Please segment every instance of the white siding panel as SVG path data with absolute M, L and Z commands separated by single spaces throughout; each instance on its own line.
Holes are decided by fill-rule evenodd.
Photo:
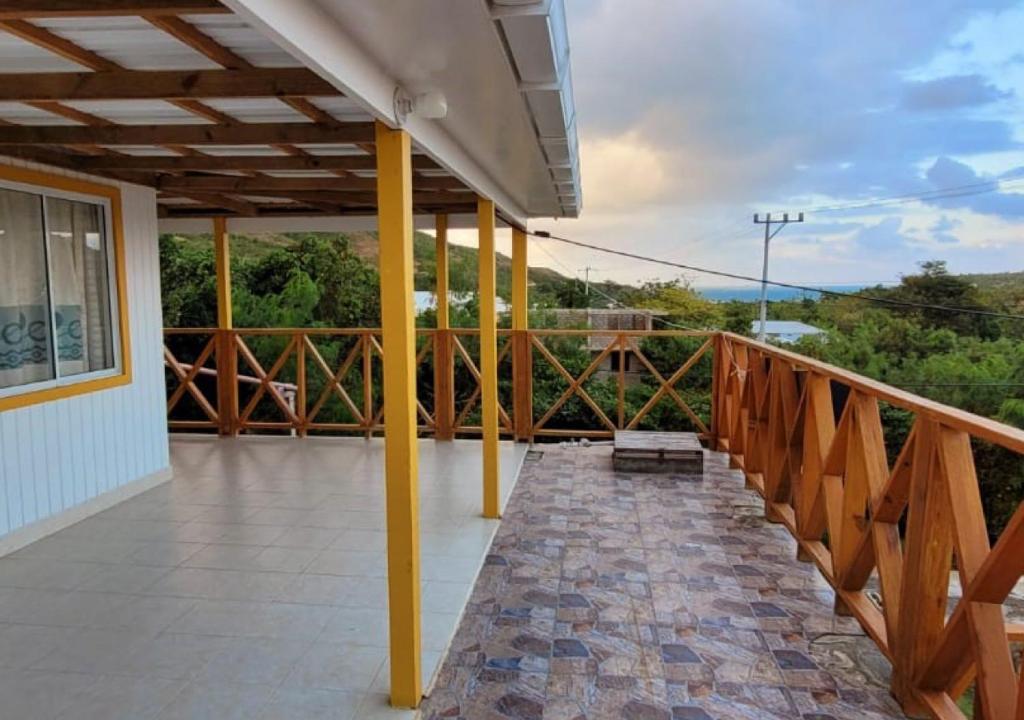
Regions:
M 28 407 L 0 412 L 0 537 L 88 501 L 131 482 L 164 471 L 169 465 L 165 408 L 156 206 L 154 190 L 120 182 L 121 189 L 133 379 L 129 385 Z M 71 172 L 6 160 L 2 162 L 42 169 L 52 173 L 95 179 Z

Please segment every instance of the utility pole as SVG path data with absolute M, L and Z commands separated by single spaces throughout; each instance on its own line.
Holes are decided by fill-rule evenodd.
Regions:
M 761 220 L 759 214 L 755 213 L 753 220 L 754 224 L 761 224 L 765 225 L 763 264 L 760 303 L 760 318 L 758 340 L 763 343 L 766 338 L 767 306 L 767 283 L 770 240 L 776 236 L 781 229 L 791 222 L 800 223 L 804 222 L 804 213 L 800 212 L 796 220 L 791 221 L 788 213 L 784 213 L 782 220 L 773 220 L 771 213 L 766 214 L 765 219 Z M 772 225 L 778 226 L 773 232 Z
M 589 297 L 590 293 L 590 274 L 591 270 L 597 270 L 589 265 L 582 269 L 585 275 L 585 295 Z

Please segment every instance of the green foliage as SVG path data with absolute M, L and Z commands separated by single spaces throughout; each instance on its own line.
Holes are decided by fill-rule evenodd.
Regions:
M 193 247 L 183 245 L 170 236 L 162 235 L 159 239 L 163 318 L 164 325 L 168 327 L 207 327 L 216 325 L 216 291 L 215 262 L 212 246 L 212 237 L 208 236 L 205 246 Z
M 827 331 L 823 335 L 805 337 L 790 349 L 952 406 L 1024 428 L 1024 322 L 925 308 L 903 308 L 839 296 L 770 302 L 769 317 L 804 321 Z M 375 327 L 381 322 L 375 238 L 370 234 L 297 233 L 256 237 L 234 236 L 232 269 L 235 323 L 238 327 Z M 609 307 L 608 295 L 625 305 L 660 310 L 671 323 L 748 334 L 758 311 L 756 302 L 709 302 L 681 281 L 651 282 L 635 287 L 595 281 L 588 296 L 582 282 L 543 268 L 530 268 L 531 327 L 553 327 L 555 307 Z M 1024 314 L 1024 283 L 1020 274 L 964 277 L 950 274 L 943 262 L 932 261 L 894 287 L 871 287 L 860 294 L 928 305 Z M 216 292 L 210 236 L 160 237 L 164 321 L 167 326 L 202 327 L 216 324 Z M 980 441 L 974 443 L 975 459 L 990 531 L 997 534 L 1024 496 L 1024 461 L 1017 455 Z M 450 287 L 470 300 L 451 306 L 451 325 L 456 328 L 477 326 L 476 249 L 452 245 L 449 249 Z M 659 374 L 667 378 L 700 346 L 700 338 L 644 338 L 640 350 Z M 569 383 L 537 350 L 533 354 L 533 390 L 536 420 L 561 398 Z M 711 356 L 708 352 L 675 387 L 680 397 L 706 422 L 710 420 Z M 595 359 L 583 337 L 544 337 L 544 344 L 575 378 Z M 618 373 L 605 369 L 594 373 L 582 386 L 612 423 L 617 422 Z M 598 413 L 574 395 L 545 423 L 548 428 L 603 429 Z M 691 430 L 695 424 L 669 395 L 653 406 L 638 427 L 646 429 Z M 893 462 L 913 423 L 913 414 L 882 402 L 880 407 L 889 462 Z M 626 421 L 646 406 L 660 385 L 649 371 L 633 377 L 622 394 Z M 434 289 L 436 257 L 434 237 L 417 233 L 414 244 L 417 289 Z M 317 337 L 317 347 L 328 366 L 337 368 L 355 345 L 355 337 Z M 268 368 L 284 348 L 287 338 L 247 336 L 246 340 L 261 363 Z M 460 358 L 455 363 L 456 408 L 461 408 L 473 398 L 476 382 Z M 352 423 L 352 410 L 335 393 L 323 406 L 317 420 Z M 432 356 L 418 368 L 419 398 L 428 410 L 433 407 Z M 341 384 L 359 407 L 362 401 L 362 366 L 357 361 Z M 507 355 L 499 367 L 499 394 L 505 407 L 511 409 L 511 363 Z M 498 255 L 498 295 L 509 298 L 510 260 Z M 320 372 L 309 371 L 309 397 L 315 400 L 328 381 Z M 194 357 L 202 338 L 178 337 L 184 357 Z M 295 376 L 294 360 L 282 366 L 278 380 L 289 383 Z M 476 336 L 461 337 L 471 358 L 480 356 Z M 371 369 L 374 397 L 380 398 L 380 361 Z M 421 327 L 434 327 L 436 318 L 431 311 L 417 318 Z M 464 418 L 467 424 L 479 422 L 479 406 Z M 256 417 L 272 417 L 273 408 L 256 412 Z
M 694 328 L 718 328 L 722 326 L 724 317 L 720 307 L 697 293 L 680 280 L 663 282 L 651 281 L 642 285 L 633 297 L 633 306 L 665 311 L 673 322 L 682 323 Z

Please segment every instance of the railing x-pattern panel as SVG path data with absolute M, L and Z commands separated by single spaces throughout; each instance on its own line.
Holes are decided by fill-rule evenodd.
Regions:
M 993 443 L 1019 453 L 1024 451 L 1024 432 L 935 403 L 798 355 L 732 335 L 720 336 L 716 380 L 717 441 L 764 498 L 767 518 L 785 524 L 798 541 L 802 557 L 813 560 L 836 590 L 837 612 L 854 615 L 893 664 L 893 692 L 909 713 L 926 713 L 937 718 L 964 718 L 955 701 L 974 684 L 976 718 L 1007 720 L 1024 716 L 1024 707 L 1009 641 L 1020 638 L 1022 628 L 1004 623 L 1003 604 L 1024 570 L 1024 505 L 1019 508 L 993 548 L 990 544 L 972 449 L 972 439 Z M 883 403 L 913 414 L 913 423 L 893 461 L 889 461 L 880 407 Z M 950 579 L 956 569 L 963 592 L 948 616 Z M 876 587 L 880 601 L 872 600 L 871 587 Z
M 973 686 L 975 719 L 1000 720 L 1024 717 L 1024 697 L 1010 642 L 1024 640 L 1024 627 L 1004 621 L 1004 603 L 1024 572 L 1024 504 L 991 544 L 974 460 L 980 444 L 1024 455 L 1024 431 L 925 399 L 812 359 L 728 333 L 532 330 L 500 333 L 499 373 L 511 363 L 513 407 L 503 402 L 499 411 L 501 429 L 522 440 L 543 436 L 608 437 L 616 430 L 644 427 L 656 412 L 670 412 L 724 452 L 764 499 L 767 519 L 785 525 L 797 541 L 799 558 L 814 562 L 835 590 L 837 612 L 854 615 L 893 665 L 892 691 L 908 712 L 948 720 L 964 718 L 956 702 Z M 222 432 L 371 433 L 383 430 L 380 376 L 383 353 L 378 329 L 236 330 L 166 330 L 169 413 L 181 413 L 189 403 L 189 417 L 170 416 L 172 429 L 218 429 Z M 416 364 L 422 396 L 417 405 L 421 431 L 443 438 L 480 432 L 472 419 L 480 403 L 477 330 L 419 330 Z M 592 425 L 581 427 L 565 411 L 573 401 L 592 412 Z M 950 597 L 953 573 L 959 577 L 960 597 Z M 711 408 L 695 408 L 708 389 Z M 888 421 L 898 412 L 906 424 Z M 627 377 L 626 356 L 634 366 Z
M 683 331 L 604 331 L 582 330 L 536 330 L 529 333 L 531 344 L 537 355 L 533 362 L 534 369 L 541 363 L 547 363 L 565 382 L 567 386 L 532 425 L 532 435 L 611 437 L 615 430 L 635 430 L 660 402 L 667 399 L 687 417 L 697 431 L 706 437 L 710 432 L 706 423 L 681 396 L 678 386 L 694 367 L 713 347 L 713 339 L 710 333 Z M 641 348 L 641 339 L 666 339 L 695 338 L 703 340 L 702 344 L 680 363 L 678 358 L 674 359 L 670 373 L 667 378 Z M 580 373 L 574 375 L 544 340 L 549 339 L 573 339 L 585 340 L 592 356 Z M 601 428 L 551 428 L 549 424 L 574 396 L 586 405 L 600 424 Z M 615 392 L 613 406 L 603 407 L 587 389 L 587 383 L 600 373 L 611 376 Z M 631 413 L 627 399 L 627 388 L 632 383 L 636 388 L 645 378 L 654 391 Z M 632 358 L 642 369 L 626 374 L 627 357 Z M 617 361 L 610 371 L 602 370 L 605 361 L 614 357 Z

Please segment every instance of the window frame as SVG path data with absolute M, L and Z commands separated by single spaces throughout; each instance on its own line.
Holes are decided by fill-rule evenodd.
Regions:
M 0 188 L 30 193 L 41 197 L 41 201 L 49 310 L 50 337 L 54 378 L 0 389 L 0 412 L 7 410 L 98 391 L 131 383 L 131 354 L 129 334 L 121 197 L 120 189 L 116 186 L 19 167 L 0 164 Z M 47 206 L 47 198 L 84 202 L 102 207 L 103 239 L 106 252 L 107 287 L 109 295 L 111 341 L 114 353 L 114 367 L 61 377 L 52 287 L 51 244 Z

